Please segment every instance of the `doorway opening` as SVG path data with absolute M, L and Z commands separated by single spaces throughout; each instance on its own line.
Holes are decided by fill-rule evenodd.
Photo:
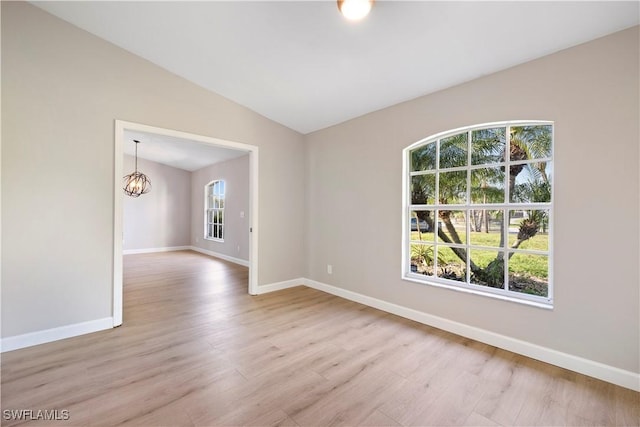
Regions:
M 186 140 L 209 147 L 214 147 L 240 151 L 249 154 L 249 207 L 247 227 L 249 227 L 248 294 L 257 295 L 258 258 L 258 147 L 251 145 L 200 135 L 125 121 L 115 120 L 114 161 L 114 206 L 113 267 L 113 299 L 112 304 L 113 326 L 121 326 L 123 319 L 123 222 L 123 208 L 124 194 L 122 190 L 122 178 L 125 173 L 123 166 L 125 136 L 127 132 L 152 134 L 165 137 Z

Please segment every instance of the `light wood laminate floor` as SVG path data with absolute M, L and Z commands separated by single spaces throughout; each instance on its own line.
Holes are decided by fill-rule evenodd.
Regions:
M 38 425 L 266 425 L 317 425 L 417 426 L 438 425 L 508 426 L 523 425 L 640 425 L 640 402 L 638 393 L 454 335 L 312 289 L 299 287 L 260 296 L 247 295 L 247 268 L 190 251 L 125 256 L 124 325 L 119 328 L 2 354 L 2 409 L 48 409 L 69 410 L 69 421 L 32 423 Z M 22 423 L 3 420 L 3 426 Z

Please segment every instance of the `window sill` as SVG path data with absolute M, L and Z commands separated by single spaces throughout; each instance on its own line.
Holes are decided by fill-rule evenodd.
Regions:
M 204 237 L 204 239 L 208 241 L 221 242 L 221 243 L 224 242 L 224 239 L 214 238 Z
M 553 299 L 540 297 L 541 300 L 535 300 L 524 297 L 518 297 L 480 290 L 477 290 L 473 288 L 454 285 L 431 280 L 427 280 L 421 276 L 410 274 L 406 274 L 401 278 L 404 280 L 421 284 L 443 288 L 466 293 L 512 302 L 535 307 L 549 310 L 553 310 Z

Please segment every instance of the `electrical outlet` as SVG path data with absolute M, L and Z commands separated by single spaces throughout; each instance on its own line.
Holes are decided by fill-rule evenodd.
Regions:
M 331 275 L 332 273 L 332 265 L 328 264 L 327 267 L 327 273 Z
M 237 245 L 237 251 L 239 254 L 240 250 L 240 245 Z
M 196 237 L 195 240 L 197 244 L 199 241 L 199 237 Z

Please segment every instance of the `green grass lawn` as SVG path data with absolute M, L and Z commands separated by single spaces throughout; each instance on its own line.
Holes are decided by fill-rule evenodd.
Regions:
M 472 232 L 470 236 L 470 244 L 476 246 L 481 246 L 498 247 L 500 240 L 500 233 L 496 232 L 484 233 L 486 232 Z M 545 233 L 538 233 L 532 238 L 523 242 L 519 247 L 519 249 L 525 249 L 547 251 L 548 249 L 548 235 Z M 411 240 L 433 241 L 434 237 L 434 233 L 421 233 L 421 237 L 417 231 L 411 231 Z M 511 246 L 515 243 L 517 236 L 515 233 L 509 233 L 509 246 Z M 466 231 L 458 231 L 462 244 L 466 243 Z M 439 242 L 443 241 L 439 238 L 437 238 Z
M 509 261 L 509 273 L 537 277 L 545 280 L 548 276 L 548 256 L 520 253 L 516 253 Z M 471 245 L 496 247 L 496 250 L 475 249 L 471 249 L 470 256 L 474 263 L 482 268 L 486 267 L 491 261 L 495 259 L 498 253 L 498 246 L 500 242 L 500 233 L 496 232 L 485 233 L 483 232 L 472 232 L 470 236 L 470 241 Z M 548 235 L 539 233 L 532 238 L 522 243 L 518 249 L 524 249 L 548 251 Z M 446 264 L 454 264 L 463 266 L 463 262 L 448 248 L 439 251 L 439 259 Z M 411 240 L 416 241 L 421 240 L 425 242 L 434 242 L 434 233 L 419 233 L 415 231 L 411 233 Z M 509 233 L 509 246 L 512 246 L 516 240 L 516 234 Z M 461 241 L 465 243 L 466 235 L 465 231 L 458 231 Z M 438 238 L 438 242 L 442 242 L 442 240 Z

